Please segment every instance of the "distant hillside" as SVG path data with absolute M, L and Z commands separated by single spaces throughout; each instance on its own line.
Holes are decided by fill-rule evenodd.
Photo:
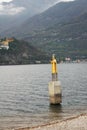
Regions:
M 68 56 L 72 58 L 87 58 L 87 18 L 87 0 L 77 0 L 77 1 L 66 3 L 61 3 L 56 5 L 45 12 L 39 15 L 34 17 L 28 21 L 26 22 L 21 31 L 23 33 L 19 33 L 19 37 L 31 42 L 33 45 L 37 47 L 37 46 L 42 48 L 48 52 L 46 53 L 53 53 L 57 54 L 58 57 L 68 57 Z
M 13 28 L 17 27 L 25 21 L 36 14 L 38 14 L 42 12 L 50 7 L 56 3 L 54 2 L 60 1 L 58 0 L 14 0 L 10 2 L 3 2 L 3 7 L 1 4 L 0 7 L 0 35 L 4 35 L 3 31 L 4 33 L 7 29 L 8 30 L 7 34 L 8 33 L 10 29 L 11 32 L 12 28 Z
M 22 41 L 20 41 L 16 39 L 14 39 L 14 41 L 10 43 L 9 48 L 9 50 L 3 49 L 0 50 L 0 65 L 4 65 L 8 64 L 6 65 L 22 64 L 30 64 L 41 63 L 45 63 L 49 62 L 49 60 L 48 56 L 39 49 L 37 49 L 29 44 L 29 43 Z
M 15 28 L 15 30 L 13 27 L 13 30 L 9 30 L 9 34 L 7 31 L 7 34 L 20 37 L 21 38 L 25 38 L 30 36 L 28 35 L 32 35 L 34 36 L 36 31 L 37 34 L 39 30 L 40 31 L 43 31 L 48 28 L 55 27 L 53 26 L 58 26 L 62 24 L 64 24 L 68 22 L 73 22 L 71 21 L 78 18 L 76 17 L 78 17 L 83 14 L 87 12 L 87 0 L 76 0 L 72 2 L 62 2 L 57 4 L 50 8 L 46 11 L 31 18 L 30 18 L 22 24 L 19 28 Z
M 12 29 L 14 30 L 9 30 L 9 32 L 3 33 L 11 36 L 15 36 L 19 38 L 19 39 L 23 39 L 32 43 L 33 46 L 41 48 L 49 54 L 55 53 L 56 55 L 57 53 L 57 57 L 62 58 L 68 57 L 75 58 L 87 58 L 87 0 L 76 0 L 72 2 L 63 2 L 59 3 L 54 6 L 50 8 L 46 11 L 29 19 L 23 24 L 18 28 Z
M 62 57 L 80 58 L 85 58 L 83 57 L 87 58 L 87 27 L 86 29 L 87 23 L 87 13 L 84 13 L 82 14 L 73 20 L 71 21 L 73 22 L 68 22 L 64 24 L 56 24 L 52 27 L 48 28 L 43 31 L 38 31 L 35 35 L 30 37 L 30 38 L 28 37 L 24 38 L 32 42 L 33 45 L 43 48 L 43 50 L 46 50 L 48 52 L 57 54 L 57 56 L 61 58 Z

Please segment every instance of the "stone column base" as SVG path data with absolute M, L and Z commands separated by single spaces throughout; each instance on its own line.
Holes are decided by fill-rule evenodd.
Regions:
M 62 101 L 62 96 L 61 85 L 60 81 L 51 81 L 49 84 L 49 88 L 48 86 L 49 92 L 50 104 L 60 104 Z

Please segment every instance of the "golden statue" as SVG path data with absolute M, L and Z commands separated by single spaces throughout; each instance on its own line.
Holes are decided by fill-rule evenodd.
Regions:
M 54 54 L 53 53 L 51 62 L 52 66 L 52 81 L 57 81 L 57 62 Z

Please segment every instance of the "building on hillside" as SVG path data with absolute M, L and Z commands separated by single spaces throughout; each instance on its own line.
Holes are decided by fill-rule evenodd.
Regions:
M 9 48 L 9 43 L 14 41 L 14 39 L 12 38 L 8 38 L 10 39 L 6 39 L 5 41 L 0 41 L 0 49 L 4 49 L 8 50 Z
M 6 41 L 9 42 L 9 43 L 14 41 L 14 39 L 12 38 L 7 38 Z

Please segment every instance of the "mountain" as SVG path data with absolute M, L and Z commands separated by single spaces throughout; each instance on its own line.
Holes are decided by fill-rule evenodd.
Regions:
M 76 19 L 81 15 L 87 12 L 87 0 L 76 0 L 72 2 L 63 2 L 59 3 L 54 6 L 50 8 L 46 11 L 40 14 L 33 16 L 35 17 L 30 18 L 25 22 L 18 28 L 13 29 L 11 32 L 13 32 L 10 34 L 18 36 L 19 34 L 19 37 L 23 37 L 21 38 L 25 37 L 33 32 L 34 32 L 35 35 L 35 31 L 37 34 L 37 31 L 41 30 L 44 31 L 44 29 L 49 28 L 56 25 L 59 26 L 59 25 L 64 23 L 64 24 L 68 22 L 72 22 L 72 20 L 74 21 Z
M 1 4 L 0 5 L 0 31 L 1 35 L 3 31 L 4 33 L 4 31 L 10 29 L 8 28 L 15 27 L 13 28 L 17 27 L 29 18 L 35 15 L 36 14 L 43 12 L 45 10 L 55 4 L 58 0 L 37 0 L 36 2 L 33 0 L 14 0 L 10 2 L 4 2 Z
M 64 2 L 57 4 L 46 11 L 45 12 L 35 16 L 28 20 L 18 29 L 13 32 L 13 36 L 14 35 L 27 41 L 29 41 L 36 47 L 40 47 L 44 50 L 48 52 L 57 54 L 58 57 L 66 57 L 77 58 L 87 57 L 87 27 L 86 29 L 87 23 L 87 0 L 77 0 L 75 1 L 66 3 Z
M 4 49 L 0 49 L 0 65 L 11 65 L 24 64 L 28 64 L 43 63 L 47 63 L 49 62 L 49 58 L 47 54 L 46 56 L 46 53 L 42 52 L 41 50 L 34 47 L 29 43 L 26 42 L 21 40 L 21 41 L 18 40 L 14 38 L 14 41 L 9 44 L 9 48 L 8 50 Z
M 76 1 L 68 2 L 62 2 L 55 5 L 44 12 L 34 16 L 25 21 L 24 23 L 17 28 L 12 28 L 12 30 L 8 30 L 5 32 L 3 33 L 9 36 L 15 36 L 19 38 L 19 39 L 23 39 L 32 43 L 33 46 L 41 48 L 47 52 L 48 54 L 52 53 L 50 54 L 54 53 L 60 58 L 70 57 L 74 59 L 75 58 L 87 58 L 87 27 L 86 29 L 87 23 L 87 0 L 74 0 Z

